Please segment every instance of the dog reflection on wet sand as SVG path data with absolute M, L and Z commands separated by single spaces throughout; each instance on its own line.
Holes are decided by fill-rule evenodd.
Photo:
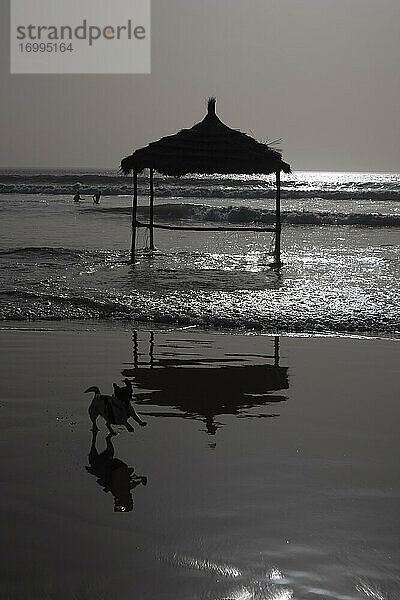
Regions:
M 135 474 L 134 469 L 119 459 L 114 457 L 114 448 L 111 435 L 106 436 L 106 448 L 103 452 L 99 453 L 96 447 L 97 430 L 94 430 L 92 436 L 92 442 L 88 458 L 90 466 L 86 466 L 86 470 L 97 478 L 97 482 L 103 489 L 106 493 L 111 492 L 114 498 L 114 512 L 129 512 L 133 510 L 134 503 L 131 491 L 139 485 L 147 485 L 147 477 Z

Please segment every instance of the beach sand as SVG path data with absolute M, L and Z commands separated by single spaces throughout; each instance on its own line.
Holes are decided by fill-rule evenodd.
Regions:
M 397 597 L 399 587 L 400 525 L 398 514 L 400 479 L 398 444 L 399 403 L 398 340 L 327 337 L 279 337 L 206 332 L 194 328 L 133 331 L 129 324 L 85 323 L 3 323 L 0 332 L 2 355 L 0 383 L 1 447 L 1 598 L 23 598 L 192 599 L 253 598 L 340 599 Z M 87 410 L 92 395 L 82 393 L 92 384 L 111 394 L 113 381 L 121 384 L 124 374 L 132 376 L 135 362 L 148 362 L 136 369 L 139 396 L 136 407 L 149 424 L 131 434 L 120 427 L 112 439 L 118 471 L 111 484 L 87 471 L 92 438 Z M 113 490 L 126 490 L 127 467 L 148 478 L 147 485 L 140 484 L 132 490 L 133 510 L 114 513 Z M 105 425 L 101 421 L 96 443 L 100 453 L 106 448 Z

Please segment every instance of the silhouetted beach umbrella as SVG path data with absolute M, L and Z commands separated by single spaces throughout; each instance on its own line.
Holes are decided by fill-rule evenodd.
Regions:
M 215 97 L 208 100 L 208 112 L 202 121 L 187 129 L 183 129 L 174 135 L 164 137 L 135 152 L 121 161 L 121 172 L 126 175 L 133 173 L 132 235 L 131 248 L 131 263 L 135 264 L 136 240 L 136 228 L 141 227 L 148 227 L 150 236 L 150 251 L 154 250 L 154 229 L 194 230 L 193 226 L 159 225 L 154 223 L 154 186 L 153 182 L 154 172 L 175 177 L 191 174 L 276 174 L 276 212 L 275 227 L 247 227 L 246 230 L 275 233 L 275 266 L 281 266 L 280 253 L 281 224 L 280 209 L 280 172 L 290 173 L 290 165 L 282 160 L 280 151 L 224 124 L 218 117 L 215 110 L 216 102 Z M 150 199 L 149 224 L 140 223 L 136 218 L 138 193 L 137 182 L 138 174 L 148 167 L 150 173 Z M 203 230 L 234 231 L 239 227 L 203 227 Z
M 153 169 L 159 173 L 172 176 L 181 176 L 189 173 L 210 174 L 269 174 L 279 171 L 290 172 L 290 165 L 282 161 L 281 153 L 247 135 L 224 124 L 218 117 L 215 110 L 216 102 L 215 98 L 210 98 L 208 102 L 208 112 L 202 121 L 187 129 L 183 129 L 174 135 L 164 137 L 135 152 L 121 161 L 121 170 L 125 174 L 132 172 L 140 172 L 146 168 Z

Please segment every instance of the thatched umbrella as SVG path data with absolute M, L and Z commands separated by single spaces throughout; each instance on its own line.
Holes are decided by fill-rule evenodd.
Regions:
M 280 152 L 235 129 L 230 128 L 219 119 L 215 112 L 216 98 L 210 98 L 208 102 L 208 111 L 203 120 L 189 129 L 184 129 L 174 135 L 164 137 L 135 152 L 121 161 L 121 169 L 124 174 L 128 174 L 132 171 L 139 172 L 146 168 L 152 168 L 159 173 L 176 177 L 191 173 L 210 174 L 270 174 L 282 169 L 286 173 L 290 172 L 290 166 L 282 160 Z
M 135 152 L 121 161 L 121 172 L 126 175 L 134 173 L 134 199 L 132 221 L 134 239 L 137 225 L 142 226 L 136 220 L 137 192 L 137 174 L 146 168 L 150 169 L 150 244 L 153 249 L 153 172 L 177 177 L 187 174 L 267 174 L 276 173 L 277 181 L 277 211 L 276 226 L 273 230 L 276 234 L 276 261 L 280 264 L 280 172 L 290 173 L 290 166 L 282 160 L 281 153 L 267 144 L 259 142 L 248 135 L 226 126 L 215 113 L 216 99 L 211 97 L 208 102 L 208 111 L 203 120 L 189 129 L 184 129 L 174 135 L 164 137 Z M 132 251 L 132 260 L 134 259 L 135 243 L 133 238 Z M 257 231 L 271 231 L 271 228 L 256 228 Z M 218 230 L 229 230 L 238 228 L 218 228 Z

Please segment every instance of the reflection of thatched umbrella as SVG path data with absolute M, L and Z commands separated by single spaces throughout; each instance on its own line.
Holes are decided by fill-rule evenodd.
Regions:
M 134 202 L 132 220 L 134 237 L 136 226 L 145 226 L 136 221 L 137 191 L 137 174 L 146 168 L 150 168 L 150 222 L 147 226 L 150 230 L 150 243 L 153 248 L 152 236 L 154 227 L 153 218 L 153 172 L 156 171 L 164 175 L 179 176 L 191 173 L 206 174 L 267 174 L 276 173 L 277 183 L 277 197 L 276 226 L 274 230 L 276 234 L 276 260 L 280 263 L 280 172 L 290 173 L 290 165 L 282 161 L 281 152 L 235 129 L 230 128 L 219 119 L 215 112 L 216 98 L 209 98 L 208 111 L 203 120 L 189 129 L 184 129 L 174 135 L 168 136 L 137 150 L 131 155 L 121 161 L 121 170 L 125 175 L 134 172 Z M 133 238 L 132 259 L 134 258 L 135 241 Z M 256 230 L 271 231 L 271 228 L 259 228 Z M 174 230 L 179 227 L 169 227 Z
M 170 366 L 151 368 L 141 368 L 127 369 L 123 371 L 123 376 L 134 377 L 135 387 L 139 389 L 154 390 L 149 398 L 143 399 L 139 396 L 138 405 L 152 405 L 173 407 L 179 409 L 186 418 L 200 418 L 204 420 L 210 433 L 215 429 L 215 417 L 224 414 L 237 414 L 243 409 L 263 405 L 270 402 L 278 402 L 286 400 L 285 396 L 271 395 L 271 392 L 288 389 L 289 385 L 288 381 L 287 368 L 267 364 L 262 365 L 222 366 L 218 368 L 206 367 Z M 196 361 L 186 361 L 189 364 Z

